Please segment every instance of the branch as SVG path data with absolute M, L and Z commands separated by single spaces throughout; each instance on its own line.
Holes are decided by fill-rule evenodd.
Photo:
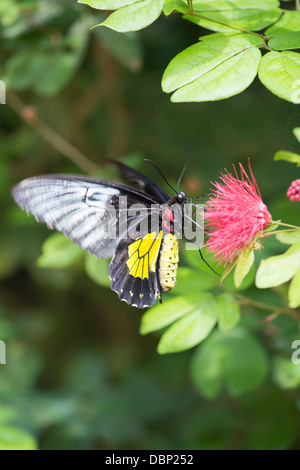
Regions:
M 266 40 L 266 36 L 262 34 L 257 33 L 253 31 L 247 30 L 243 28 L 224 22 L 220 20 L 213 19 L 208 17 L 193 10 L 192 0 L 188 0 L 188 15 L 204 19 L 214 23 L 222 25 L 236 30 L 242 32 L 253 35 L 258 36 Z
M 94 174 L 99 168 L 81 152 L 52 129 L 39 117 L 36 111 L 33 107 L 28 106 L 22 101 L 18 95 L 10 91 L 7 95 L 7 102 L 14 111 L 18 114 L 21 119 L 29 125 L 46 141 L 53 147 L 76 165 L 87 174 Z
M 300 321 L 300 316 L 296 310 L 292 309 L 285 305 L 281 306 L 275 306 L 254 300 L 248 297 L 245 297 L 241 295 L 236 293 L 237 294 L 234 294 L 238 301 L 241 305 L 249 305 L 255 307 L 259 309 L 267 310 L 273 312 L 274 317 L 278 316 L 279 314 L 283 313 L 298 321 Z

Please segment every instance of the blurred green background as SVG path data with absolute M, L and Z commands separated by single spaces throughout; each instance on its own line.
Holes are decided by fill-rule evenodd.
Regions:
M 293 128 L 300 125 L 300 114 L 297 107 L 272 95 L 257 81 L 243 93 L 226 101 L 197 104 L 173 104 L 161 90 L 160 82 L 165 66 L 174 55 L 199 39 L 199 28 L 175 15 L 160 19 L 141 33 L 122 35 L 103 28 L 90 31 L 91 26 L 102 20 L 99 13 L 72 0 L 57 1 L 29 0 L 1 0 L 0 10 L 1 32 L 1 77 L 7 85 L 7 103 L 1 105 L 0 193 L 1 197 L 0 265 L 0 340 L 6 341 L 7 365 L 0 365 L 0 448 L 91 449 L 300 449 L 300 372 L 290 368 L 291 342 L 300 338 L 297 322 L 281 317 L 269 323 L 263 322 L 266 312 L 250 309 L 244 315 L 241 326 L 256 337 L 267 364 L 265 380 L 253 391 L 232 397 L 225 391 L 213 400 L 204 399 L 190 375 L 191 361 L 195 350 L 160 357 L 156 351 L 157 335 L 139 336 L 141 312 L 119 301 L 116 294 L 100 284 L 107 283 L 106 270 L 95 283 L 84 267 L 86 261 L 82 255 L 71 255 L 62 269 L 37 266 L 43 242 L 52 233 L 16 207 L 9 193 L 14 184 L 29 176 L 52 172 L 92 173 L 105 177 L 116 177 L 115 172 L 104 162 L 107 157 L 122 158 L 163 185 L 160 176 L 142 160 L 147 157 L 155 161 L 172 183 L 177 180 L 187 156 L 186 143 L 191 146 L 191 159 L 185 174 L 183 189 L 190 194 L 206 193 L 224 168 L 231 169 L 233 163 L 251 161 L 263 198 L 275 220 L 280 218 L 288 223 L 299 223 L 299 203 L 291 203 L 285 195 L 291 181 L 297 177 L 294 166 L 286 162 L 273 162 L 273 154 L 282 148 L 299 153 L 299 146 L 292 133 Z M 263 291 L 265 302 L 272 296 L 271 292 Z

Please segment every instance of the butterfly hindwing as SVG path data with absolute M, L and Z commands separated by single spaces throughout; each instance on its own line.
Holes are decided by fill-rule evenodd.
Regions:
M 160 298 L 160 286 L 158 274 L 158 261 L 162 240 L 162 230 L 157 230 L 133 240 L 129 237 L 121 240 L 116 248 L 115 254 L 110 264 L 109 273 L 111 281 L 111 286 L 114 291 L 118 293 L 120 299 L 125 301 L 129 304 L 141 308 L 154 305 L 157 298 Z

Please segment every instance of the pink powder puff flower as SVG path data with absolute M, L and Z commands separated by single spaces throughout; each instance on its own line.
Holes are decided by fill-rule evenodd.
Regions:
M 297 179 L 292 182 L 287 192 L 287 197 L 292 201 L 300 201 L 300 179 Z
M 241 176 L 240 179 L 235 168 L 235 176 L 228 172 L 221 175 L 221 179 L 222 183 L 217 182 L 213 183 L 214 187 L 206 204 L 205 220 L 207 224 L 208 229 L 206 246 L 208 251 L 213 253 L 214 258 L 219 259 L 219 263 L 230 264 L 236 259 L 243 250 L 253 244 L 256 249 L 258 246 L 254 239 L 255 235 L 265 229 L 270 223 L 272 218 L 266 206 L 263 202 L 254 176 L 249 161 L 248 165 L 250 173 L 250 178 L 241 164 L 239 164 Z

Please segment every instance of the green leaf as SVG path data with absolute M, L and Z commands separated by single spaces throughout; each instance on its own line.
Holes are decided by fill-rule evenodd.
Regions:
M 0 450 L 37 450 L 37 444 L 35 439 L 27 431 L 11 426 L 6 425 L 2 425 L 0 429 Z
M 26 7 L 26 14 L 24 14 L 24 9 L 25 5 L 15 0 L 2 0 L 0 8 L 1 22 L 4 27 L 2 30 L 2 36 L 6 38 L 16 38 L 32 30 L 34 23 L 34 29 L 38 29 L 63 14 L 63 6 L 57 2 L 52 2 L 50 5 L 48 1 L 31 2 L 31 6 L 27 0 Z M 28 22 L 28 18 L 27 14 L 29 14 L 32 22 Z
M 289 289 L 288 293 L 289 305 L 290 308 L 296 308 L 300 306 L 300 267 L 299 269 L 296 273 L 292 279 Z
M 88 253 L 85 257 L 85 268 L 88 275 L 96 284 L 106 287 L 110 286 L 110 281 L 108 273 L 110 260 L 106 259 L 102 259 L 96 258 L 92 255 Z
M 183 0 L 165 0 L 164 2 L 163 13 L 167 16 L 171 15 L 170 14 L 175 12 L 186 13 L 188 12 L 188 9 L 186 3 L 183 2 Z
M 37 263 L 38 267 L 47 268 L 62 269 L 70 266 L 82 256 L 83 252 L 76 244 L 72 242 L 63 235 L 59 233 L 55 233 L 46 239 L 43 245 L 42 250 L 43 251 L 42 255 L 38 258 Z
M 190 16 L 186 15 L 185 18 L 205 28 L 217 31 L 232 31 L 231 27 L 210 20 L 219 21 L 234 26 L 253 31 L 261 30 L 273 23 L 280 17 L 282 13 L 280 8 L 276 8 L 279 6 L 279 1 L 275 0 L 232 0 L 225 1 L 193 0 L 193 7 L 197 14 L 205 16 L 202 18 L 195 16 Z
M 283 33 L 294 31 L 299 31 L 300 27 L 300 12 L 298 11 L 285 11 L 278 21 L 266 30 L 265 33 L 266 35 L 271 36 Z
M 300 364 L 294 364 L 290 358 L 278 356 L 274 358 L 273 369 L 273 378 L 276 384 L 282 389 L 287 390 L 296 388 L 300 386 Z
M 162 12 L 164 0 L 141 0 L 143 1 L 138 1 L 133 4 L 128 5 L 121 8 L 112 13 L 106 20 L 97 26 L 105 26 L 119 32 L 125 32 L 136 31 L 144 28 L 154 22 Z
M 193 347 L 205 339 L 213 329 L 217 321 L 218 313 L 218 307 L 216 302 L 212 298 L 208 301 L 199 303 L 194 305 L 192 311 L 174 323 L 162 336 L 157 349 L 160 354 L 172 353 L 182 351 Z
M 218 324 L 220 331 L 225 333 L 231 330 L 239 323 L 241 316 L 240 306 L 233 296 L 227 293 L 223 293 L 217 298 L 219 309 L 219 317 Z
M 41 73 L 37 73 L 30 85 L 32 89 L 34 85 L 35 92 L 42 95 L 51 96 L 56 94 L 65 87 L 73 75 L 74 67 L 74 58 L 72 53 L 56 52 L 58 53 L 47 54 L 43 53 L 35 55 L 35 64 Z
M 216 34 L 203 37 L 202 41 L 189 47 L 176 56 L 170 63 L 166 69 L 162 81 L 162 87 L 165 92 L 171 92 L 177 89 L 171 98 L 175 102 L 190 101 L 209 101 L 227 98 L 240 92 L 249 86 L 256 76 L 257 69 L 261 54 L 257 47 L 262 40 L 249 34 L 235 34 L 231 35 L 221 34 Z
M 240 255 L 237 262 L 234 273 L 234 283 L 237 288 L 241 286 L 243 280 L 249 272 L 252 265 L 253 265 L 255 258 L 253 249 L 249 249 L 245 249 Z
M 300 127 L 297 127 L 293 129 L 293 133 L 300 144 Z M 300 159 L 300 156 L 299 157 Z
M 296 243 L 291 246 L 286 252 L 280 255 L 271 257 L 267 259 L 262 261 L 257 271 L 256 278 L 256 287 L 261 288 L 265 288 L 274 287 L 282 284 L 288 281 L 293 277 L 300 267 L 300 243 Z
M 279 151 L 275 154 L 274 159 L 275 160 L 283 160 L 288 161 L 294 163 L 298 163 L 296 164 L 300 165 L 300 155 L 289 151 Z
M 114 10 L 137 2 L 141 0 L 78 0 L 78 3 L 89 5 L 92 8 L 103 10 Z
M 270 91 L 279 97 L 296 104 L 300 103 L 300 54 L 293 52 L 278 52 L 272 51 L 263 56 L 259 64 L 258 70 L 258 74 L 261 81 Z
M 179 267 L 177 274 L 177 280 L 176 285 L 174 289 L 174 294 L 185 294 L 189 295 L 191 293 L 204 290 L 207 290 L 217 286 L 219 281 L 217 277 L 211 276 L 202 271 L 197 271 L 193 269 L 185 267 Z
M 192 312 L 212 297 L 210 293 L 198 293 L 197 295 L 181 296 L 177 296 L 177 297 L 166 301 L 161 304 L 157 305 L 150 309 L 143 315 L 141 323 L 140 332 L 143 335 L 160 329 L 172 323 L 182 317 Z
M 39 59 L 37 59 L 31 49 L 26 49 L 20 51 L 16 53 L 10 58 L 6 62 L 4 68 L 4 80 L 6 84 L 7 88 L 23 89 L 30 85 L 33 80 L 34 80 L 40 69 Z
M 269 226 L 267 226 L 264 230 L 264 232 L 273 231 L 277 229 L 280 224 L 281 220 L 275 220 L 277 221 L 272 221 Z
M 295 49 L 300 48 L 300 30 L 296 32 L 290 32 L 280 33 L 270 39 L 268 43 L 268 46 L 276 50 L 282 50 Z
M 241 283 L 238 287 L 235 283 L 235 274 L 234 270 L 230 270 L 228 274 L 225 277 L 222 283 L 227 290 L 240 291 L 247 289 L 252 285 L 253 285 L 255 281 L 256 269 L 254 264 L 252 264 L 247 275 L 244 277 Z M 224 278 L 224 273 L 223 276 Z
M 197 350 L 193 357 L 191 365 L 191 376 L 195 386 L 202 395 L 208 399 L 213 399 L 220 393 L 223 387 L 225 387 L 230 396 L 239 396 L 257 389 L 265 381 L 268 371 L 269 363 L 265 352 L 263 348 L 256 338 L 246 331 L 240 328 L 237 328 L 226 334 L 219 331 L 214 332 Z
M 65 87 L 72 77 L 82 58 L 87 43 L 88 25 L 82 21 L 75 21 L 69 29 L 63 39 L 54 47 L 51 43 L 50 39 L 41 44 L 39 47 L 34 46 L 20 51 L 6 61 L 4 69 L 4 78 L 7 88 L 21 90 L 26 88 L 30 88 L 39 94 L 49 96 L 55 95 Z
M 295 230 L 297 231 L 289 232 L 281 232 L 277 234 L 276 235 L 276 239 L 282 243 L 286 244 L 291 245 L 298 243 L 300 243 L 300 230 Z

